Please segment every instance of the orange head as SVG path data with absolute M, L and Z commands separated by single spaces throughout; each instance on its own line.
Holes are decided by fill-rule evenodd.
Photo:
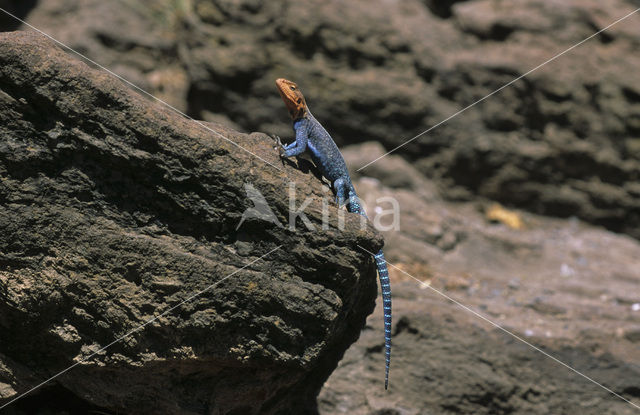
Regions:
M 297 85 L 293 82 L 280 77 L 276 82 L 279 92 L 293 120 L 304 117 L 307 113 L 307 108 L 305 99 Z

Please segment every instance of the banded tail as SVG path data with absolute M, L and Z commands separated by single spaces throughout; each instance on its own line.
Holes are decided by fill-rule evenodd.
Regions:
M 383 303 L 384 325 L 385 347 L 385 390 L 389 389 L 388 388 L 389 371 L 390 365 L 391 343 L 392 309 L 390 283 L 388 270 L 382 248 L 374 256 L 378 272 L 381 288 Z M 366 217 L 366 213 L 362 207 L 353 187 L 352 186 L 348 194 L 349 199 L 348 210 L 351 212 L 358 213 Z
M 391 326 L 392 322 L 391 307 L 391 296 L 389 275 L 386 263 L 382 249 L 374 256 L 378 271 L 382 294 L 383 301 L 384 319 L 385 343 L 385 362 L 386 366 L 385 375 L 385 391 L 388 387 L 388 382 L 390 361 L 391 345 Z

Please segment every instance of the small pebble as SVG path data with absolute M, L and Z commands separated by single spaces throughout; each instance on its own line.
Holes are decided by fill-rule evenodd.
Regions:
M 562 276 L 565 277 L 569 277 L 575 275 L 575 270 L 567 264 L 563 263 L 561 266 L 561 270 L 560 271 Z
M 635 303 L 631 305 L 631 310 L 634 311 L 640 311 L 640 303 Z

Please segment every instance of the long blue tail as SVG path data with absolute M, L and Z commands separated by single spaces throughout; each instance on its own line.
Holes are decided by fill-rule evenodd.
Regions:
M 388 387 L 389 369 L 390 364 L 391 342 L 391 327 L 392 323 L 391 304 L 391 295 L 389 275 L 386 263 L 382 249 L 375 255 L 375 259 L 378 271 L 382 294 L 383 302 L 384 323 L 385 337 L 385 362 L 386 366 L 385 375 L 385 391 Z
M 383 303 L 384 324 L 385 338 L 385 391 L 388 387 L 389 371 L 390 366 L 391 344 L 392 309 L 390 283 L 388 270 L 382 248 L 374 255 L 377 267 L 381 287 Z M 366 213 L 362 207 L 353 187 L 349 192 L 349 198 L 348 211 L 358 213 L 366 217 Z

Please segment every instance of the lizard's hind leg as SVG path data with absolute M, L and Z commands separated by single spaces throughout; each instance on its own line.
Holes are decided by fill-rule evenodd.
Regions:
M 360 214 L 366 216 L 366 215 L 363 208 L 362 207 L 360 199 L 357 195 L 353 186 L 351 186 L 348 191 L 348 197 L 349 201 L 348 210 L 351 212 L 359 213 Z
M 336 196 L 336 202 L 338 206 L 342 206 L 345 204 L 346 200 L 347 193 L 347 189 L 344 178 L 338 178 L 338 179 L 334 181 L 333 185 Z

